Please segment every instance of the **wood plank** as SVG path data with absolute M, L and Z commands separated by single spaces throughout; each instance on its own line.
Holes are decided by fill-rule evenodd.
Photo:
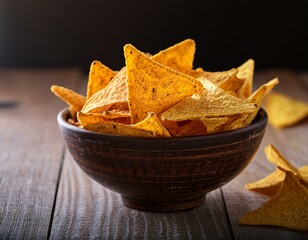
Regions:
M 51 84 L 64 84 L 75 89 L 83 77 L 78 70 L 39 70 L 0 70 L 0 102 L 2 106 L 0 110 L 0 186 L 0 239 L 47 239 L 56 189 L 59 177 L 59 171 L 61 166 L 64 147 L 57 129 L 56 114 L 65 105 L 49 91 Z
M 243 187 L 245 183 L 257 180 L 264 177 L 273 171 L 275 167 L 267 161 L 264 152 L 264 147 L 271 143 L 278 148 L 286 158 L 290 160 L 295 166 L 300 167 L 304 165 L 308 165 L 307 150 L 308 122 L 305 121 L 297 125 L 283 130 L 278 130 L 268 125 L 265 136 L 259 150 L 253 160 L 243 173 L 228 184 L 223 187 L 223 194 L 225 198 L 227 208 L 234 234 L 235 239 L 307 239 L 307 232 L 294 231 L 276 227 L 258 227 L 238 225 L 239 218 L 246 213 L 259 207 L 269 199 L 269 197 L 247 190 Z M 255 87 L 257 87 L 278 75 L 280 79 L 280 83 L 274 90 L 308 101 L 308 92 L 299 81 L 299 76 L 291 71 L 265 71 L 256 75 Z
M 51 234 L 51 239 L 160 239 L 232 239 L 225 212 L 224 204 L 222 200 L 221 193 L 219 189 L 208 194 L 205 205 L 191 210 L 166 213 L 144 212 L 128 208 L 122 205 L 120 195 L 107 189 L 95 182 L 85 175 L 67 152 L 66 155 L 61 178 L 57 200 L 53 224 Z

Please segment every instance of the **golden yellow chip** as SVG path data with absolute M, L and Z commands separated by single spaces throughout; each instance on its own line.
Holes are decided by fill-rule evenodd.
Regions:
M 100 122 L 105 122 L 109 121 L 103 114 L 97 113 L 84 113 L 80 111 L 80 112 L 77 113 L 77 117 L 78 121 L 81 125 L 81 126 L 85 127 L 86 125 L 95 123 Z
M 245 184 L 245 188 L 251 190 L 264 194 L 269 195 L 274 195 L 277 191 L 281 185 L 285 177 L 285 171 L 281 170 L 278 167 L 277 170 L 271 173 L 271 174 L 264 178 L 257 181 Z
M 116 74 L 117 73 L 104 65 L 99 61 L 93 61 L 90 67 L 89 78 L 88 76 L 87 95 L 87 99 L 89 99 L 93 94 L 102 89 L 110 83 L 111 79 L 113 79 Z
M 265 108 L 268 114 L 269 122 L 271 125 L 277 128 L 283 128 L 292 126 L 298 123 L 304 119 L 308 117 L 308 103 L 299 100 L 280 93 L 275 92 L 275 93 L 270 93 L 265 102 Z
M 51 87 L 51 91 L 57 96 L 65 102 L 74 110 L 77 112 L 79 112 L 83 107 L 86 101 L 86 98 L 80 94 L 79 94 L 72 90 L 61 86 L 54 85 L 52 86 Z
M 113 122 L 103 122 L 101 121 L 93 123 L 86 124 L 84 127 L 85 129 L 106 134 L 115 134 L 132 136 L 157 137 L 170 137 L 169 133 L 163 126 L 158 119 L 155 114 L 149 113 L 148 117 L 142 121 L 136 124 L 131 125 Z
M 307 187 L 308 185 L 308 165 L 307 165 L 305 166 L 304 166 L 300 168 L 299 167 L 299 171 L 302 181 L 302 182 L 306 184 Z
M 154 112 L 155 114 L 159 114 L 184 98 L 189 96 L 202 89 L 201 83 L 195 79 L 158 63 L 141 52 L 128 43 L 124 48 L 124 52 L 126 61 L 127 72 L 128 96 L 129 107 L 133 124 L 145 118 L 148 112 Z
M 228 122 L 229 121 L 229 117 L 207 117 L 205 118 L 201 118 L 200 121 L 205 125 L 207 129 L 207 133 L 209 134 L 213 133 L 217 133 L 221 131 Z
M 290 229 L 303 230 L 308 230 L 308 190 L 302 185 L 297 177 L 291 172 L 287 171 L 283 182 L 281 186 L 277 192 L 269 201 L 259 208 L 255 210 L 248 213 L 239 219 L 239 223 L 243 224 L 256 225 L 268 225 L 285 227 Z
M 276 165 L 280 168 L 286 171 L 290 171 L 299 176 L 300 175 L 298 169 L 281 154 L 272 144 L 269 144 L 265 149 L 265 153 L 268 160 Z
M 253 82 L 254 66 L 255 64 L 253 59 L 250 59 L 237 68 L 238 70 L 237 77 L 241 79 L 244 79 L 244 82 L 240 88 L 237 93 L 237 96 L 242 99 L 245 99 L 249 97 L 252 93 Z
M 198 120 L 213 117 L 222 117 L 238 115 L 238 114 L 251 113 L 255 111 L 256 107 L 254 104 L 247 103 L 242 100 L 227 93 L 223 90 L 218 87 L 208 80 L 207 81 L 204 77 L 201 81 L 204 88 L 201 92 L 195 94 L 191 97 L 186 98 L 171 108 L 166 111 L 162 113 L 161 118 L 164 119 L 176 121 L 193 120 Z
M 83 108 L 81 112 L 88 113 L 102 113 L 106 110 L 110 109 L 114 104 L 118 105 L 118 110 L 123 110 L 128 109 L 128 105 L 127 100 L 128 100 L 127 93 L 127 88 L 126 69 L 125 68 L 121 69 L 108 85 L 104 88 L 98 91 L 89 98 Z M 119 105 L 121 105 L 121 109 L 119 109 Z
M 195 51 L 196 48 L 194 40 L 190 39 L 187 39 L 168 48 L 159 52 L 151 57 L 152 59 L 153 60 L 158 62 L 161 64 L 169 67 L 180 72 L 186 73 L 187 71 L 192 70 Z
M 161 123 L 158 117 L 152 112 L 150 112 L 146 118 L 140 122 L 132 126 L 135 128 L 140 129 L 154 133 L 153 134 L 153 136 L 159 136 L 166 137 L 170 137 L 170 135 L 168 131 Z
M 105 118 L 112 119 L 117 118 L 130 117 L 130 112 L 127 110 L 105 110 L 102 114 Z
M 265 84 L 264 84 L 253 93 L 247 100 L 247 102 L 254 104 L 257 106 L 256 111 L 250 114 L 249 115 L 243 123 L 242 126 L 248 126 L 256 116 L 261 106 L 262 102 L 264 98 L 279 82 L 278 78 L 276 78 L 272 80 Z

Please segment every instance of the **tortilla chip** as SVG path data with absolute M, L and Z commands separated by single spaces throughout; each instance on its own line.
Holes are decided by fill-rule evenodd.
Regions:
M 203 135 L 208 133 L 207 128 L 203 123 L 203 122 L 198 120 L 196 121 L 185 121 L 185 123 L 179 123 L 179 131 L 177 134 L 177 136 L 184 136 Z
M 203 88 L 200 82 L 193 78 L 162 65 L 154 61 L 131 45 L 127 44 L 124 48 L 124 51 L 126 62 L 128 82 L 128 101 L 132 119 L 132 122 L 135 123 L 145 118 L 148 112 L 154 112 L 155 114 L 159 114 L 184 98 L 193 94 Z
M 285 177 L 285 171 L 281 170 L 278 167 L 277 170 L 271 173 L 271 174 L 264 178 L 257 181 L 245 184 L 245 188 L 249 190 L 251 190 L 267 195 L 271 195 L 271 196 L 275 194 L 281 185 Z
M 280 129 L 292 126 L 298 123 L 304 119 L 308 117 L 308 103 L 299 100 L 280 93 L 275 92 L 270 94 L 267 98 L 265 102 L 265 108 L 268 114 L 269 122 L 271 125 L 279 129 Z
M 80 94 L 79 94 L 72 90 L 61 86 L 60 86 L 55 85 L 51 86 L 51 91 L 57 96 L 69 105 L 70 107 L 71 108 L 77 112 L 81 110 L 83 107 L 86 101 L 86 98 Z
M 244 79 L 244 82 L 240 88 L 237 93 L 237 96 L 242 99 L 246 99 L 247 98 L 252 94 L 253 80 L 254 70 L 254 66 L 255 64 L 253 59 L 250 59 L 237 68 L 238 70 L 237 77 L 241 79 Z
M 297 177 L 291 172 L 287 171 L 283 182 L 281 186 L 277 192 L 269 201 L 259 208 L 253 211 L 248 213 L 239 219 L 239 224 L 260 225 L 269 225 L 285 227 L 290 229 L 303 230 L 308 230 L 308 190 L 302 185 Z
M 78 112 L 77 115 L 78 122 L 84 127 L 89 124 L 91 124 L 99 122 L 108 122 L 109 120 L 103 114 L 95 113 L 88 113 Z
M 307 165 L 305 166 L 304 166 L 298 169 L 299 172 L 303 183 L 305 183 L 307 187 L 308 181 L 308 165 Z
M 163 65 L 167 66 L 177 71 L 181 72 L 186 73 L 187 71 L 192 69 L 193 65 L 194 56 L 196 48 L 194 40 L 190 39 L 185 40 L 159 52 L 153 56 L 152 55 L 152 60 L 156 61 Z
M 243 122 L 242 127 L 245 126 L 247 126 L 253 121 L 257 114 L 261 106 L 262 102 L 264 98 L 279 82 L 278 78 L 276 78 L 263 85 L 252 94 L 247 100 L 248 103 L 251 103 L 256 105 L 257 107 L 255 111 L 249 115 L 245 121 Z
M 224 126 L 229 120 L 229 118 L 227 117 L 207 117 L 205 118 L 201 118 L 200 121 L 205 125 L 207 129 L 207 133 L 209 134 L 221 132 Z
M 294 173 L 296 175 L 300 176 L 298 169 L 294 166 L 293 166 L 291 162 L 290 162 L 271 144 L 266 147 L 265 148 L 265 153 L 268 160 L 273 163 L 278 167 L 286 171 L 290 171 Z
M 207 118 L 216 117 L 221 117 L 232 116 L 245 113 L 251 113 L 255 111 L 256 107 L 254 104 L 247 103 L 242 100 L 227 93 L 223 90 L 218 87 L 208 80 L 204 78 L 201 81 L 204 88 L 201 92 L 195 94 L 191 97 L 186 98 L 171 108 L 166 111 L 162 113 L 161 118 L 174 121 L 195 120 L 199 120 Z
M 113 79 L 116 74 L 117 73 L 104 65 L 99 61 L 93 61 L 90 67 L 89 78 L 88 76 L 87 95 L 87 99 L 89 99 L 93 94 L 102 89 L 110 83 L 111 79 Z
M 150 112 L 146 118 L 140 122 L 132 126 L 135 128 L 145 130 L 153 133 L 153 137 L 154 136 L 170 137 L 171 136 L 168 131 L 161 123 L 158 117 L 152 112 Z
M 87 113 L 102 113 L 106 110 L 111 109 L 115 105 L 117 105 L 117 110 L 122 110 L 128 109 L 127 85 L 126 70 L 124 67 L 122 70 L 117 73 L 117 74 L 108 85 L 104 88 L 98 91 L 89 98 L 86 103 L 82 109 L 82 112 Z M 121 105 L 121 109 L 120 108 Z

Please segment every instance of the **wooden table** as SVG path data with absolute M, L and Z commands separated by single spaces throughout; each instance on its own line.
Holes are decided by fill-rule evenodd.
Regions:
M 57 126 L 56 115 L 65 105 L 52 94 L 49 89 L 52 84 L 58 84 L 66 86 L 82 93 L 85 92 L 86 77 L 77 70 L 0 70 L 0 239 L 193 239 L 308 239 L 308 233 L 273 227 L 256 227 L 238 225 L 238 219 L 244 214 L 258 207 L 268 199 L 268 197 L 244 189 L 244 183 L 262 178 L 274 170 L 274 166 L 266 160 L 263 149 L 270 143 L 274 144 L 280 151 L 298 167 L 308 164 L 308 120 L 286 130 L 277 130 L 268 125 L 265 137 L 258 152 L 246 170 L 231 182 L 219 189 L 208 194 L 205 205 L 191 210 L 167 213 L 142 212 L 124 207 L 118 194 L 111 191 L 91 180 L 81 171 L 65 148 Z M 297 73 L 286 70 L 273 70 L 255 73 L 254 88 L 279 75 L 280 83 L 276 90 L 308 101 L 308 72 Z

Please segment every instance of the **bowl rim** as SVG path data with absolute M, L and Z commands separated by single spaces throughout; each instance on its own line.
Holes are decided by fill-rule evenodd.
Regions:
M 126 140 L 139 141 L 137 140 L 144 141 L 152 142 L 169 141 L 171 140 L 176 142 L 177 141 L 189 140 L 194 141 L 203 139 L 212 140 L 223 138 L 227 139 L 241 134 L 253 132 L 255 130 L 262 128 L 266 128 L 268 120 L 268 116 L 266 112 L 263 108 L 260 108 L 255 118 L 251 124 L 245 127 L 229 131 L 211 134 L 205 135 L 207 134 L 201 135 L 188 136 L 170 137 L 152 137 L 132 136 L 112 134 L 105 134 L 97 132 L 84 129 L 73 125 L 67 122 L 67 118 L 69 113 L 69 108 L 64 108 L 59 112 L 57 116 L 57 120 L 59 127 L 62 127 L 67 130 L 74 132 L 78 134 L 85 134 L 89 137 L 97 138 L 102 137 L 108 137 L 109 139 L 120 140 Z

